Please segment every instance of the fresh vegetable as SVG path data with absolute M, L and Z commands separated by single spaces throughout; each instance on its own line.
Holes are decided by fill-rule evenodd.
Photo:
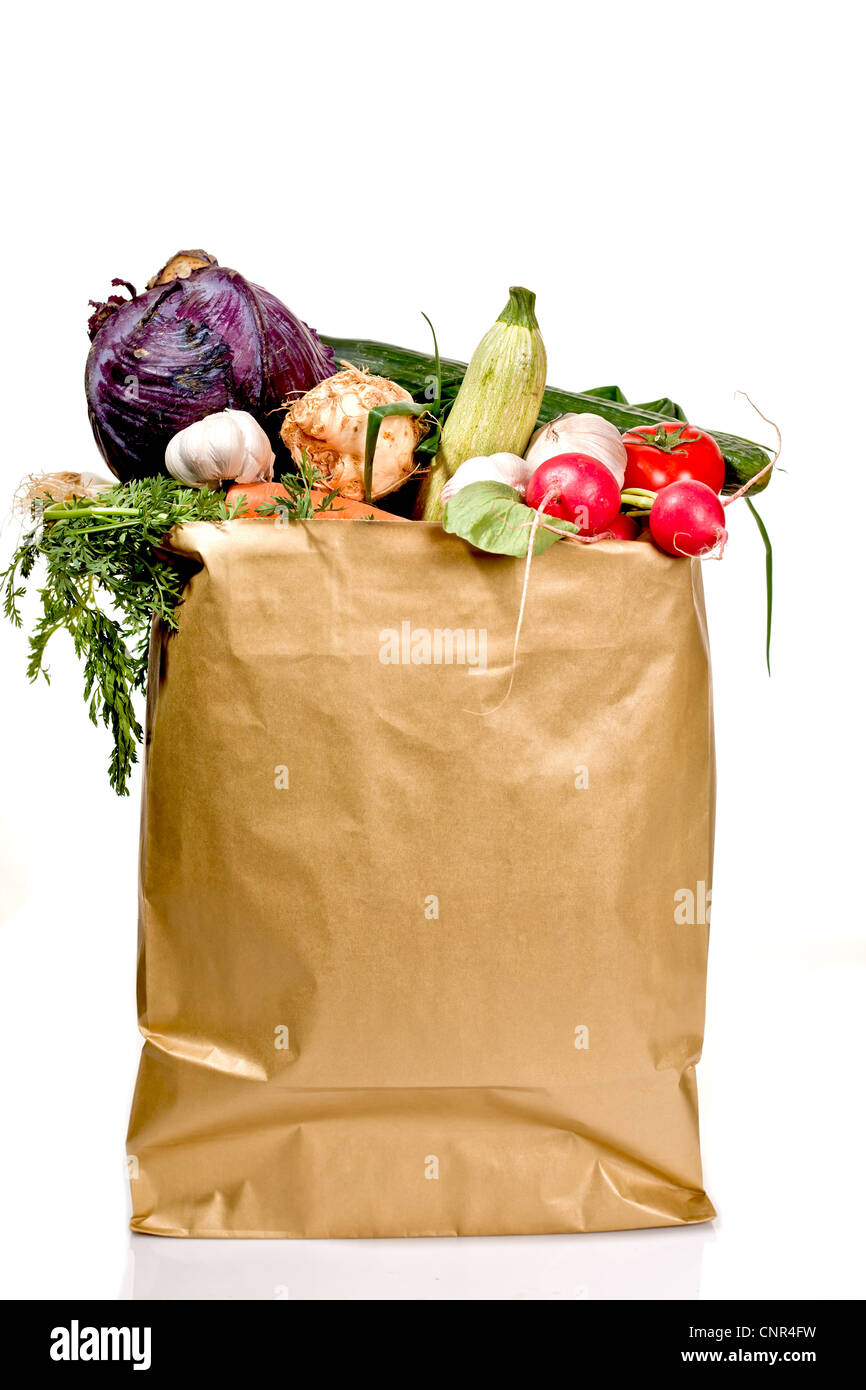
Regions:
M 288 502 L 291 519 L 358 519 L 396 521 L 401 519 L 392 514 L 354 499 L 350 499 L 322 488 L 312 487 L 309 493 L 311 513 L 309 518 L 298 514 L 297 493 L 291 488 L 295 480 L 290 477 L 280 482 L 260 482 L 247 485 L 238 484 L 229 488 L 225 496 L 226 506 L 239 518 L 275 516 L 285 510 Z
M 711 435 L 688 424 L 667 422 L 635 429 L 625 434 L 623 441 L 627 457 L 625 472 L 625 488 L 644 488 L 657 491 L 676 481 L 690 479 L 703 482 L 718 494 L 725 484 L 725 461 L 719 444 Z
M 630 405 L 618 387 L 599 387 L 584 393 L 576 393 L 549 386 L 544 392 L 537 422 L 543 424 L 571 412 L 580 413 L 590 412 L 606 419 L 622 432 L 646 425 L 654 427 L 667 420 L 684 420 L 683 409 L 666 398 L 643 405 Z M 433 379 L 431 358 L 423 353 L 374 340 L 338 338 L 322 335 L 322 341 L 334 349 L 338 357 L 390 377 L 408 389 L 417 401 L 433 400 Z M 726 464 L 725 493 L 731 493 L 758 475 L 768 462 L 768 450 L 748 440 L 713 430 L 711 435 L 720 446 Z M 454 400 L 466 372 L 466 363 L 441 357 L 442 399 L 445 412 Z M 764 472 L 752 491 L 758 492 L 767 486 L 770 476 Z
M 267 480 L 273 477 L 274 452 L 264 431 L 247 411 L 227 410 L 204 417 L 173 436 L 166 449 L 165 462 L 168 474 L 189 486 L 225 480 L 236 480 L 247 483 Z
M 710 485 L 697 479 L 678 479 L 657 491 L 627 484 L 621 495 L 621 504 L 629 516 L 648 516 L 651 535 L 660 548 L 673 555 L 704 556 L 718 548 L 720 556 L 727 540 L 724 518 L 725 509 L 744 495 L 758 525 L 767 551 L 767 628 L 769 641 L 772 605 L 772 552 L 766 528 L 756 512 L 748 494 L 772 473 L 781 452 L 781 436 L 777 426 L 759 411 L 762 418 L 776 430 L 777 446 L 773 456 L 754 477 L 722 500 Z
M 526 502 L 528 506 L 573 523 L 579 535 L 590 536 L 605 532 L 620 510 L 620 490 L 609 468 L 594 457 L 577 453 L 566 453 L 545 461 L 533 473 L 526 490 Z
M 19 628 L 22 624 L 20 602 L 40 565 L 45 568 L 38 594 L 41 612 L 29 641 L 28 677 L 49 679 L 45 650 L 52 635 L 63 628 L 72 636 L 75 652 L 84 664 L 85 695 L 92 723 L 102 722 L 112 733 L 114 746 L 109 765 L 109 781 L 118 794 L 125 795 L 141 732 L 133 702 L 134 692 L 145 687 L 151 621 L 155 615 L 172 631 L 177 627 L 177 612 L 190 571 L 160 548 L 165 536 L 176 525 L 202 521 L 216 523 L 231 519 L 235 513 L 219 493 L 205 488 L 189 488 L 170 478 L 157 477 L 109 487 L 95 496 L 74 495 L 61 502 L 50 497 L 50 479 L 37 480 L 29 495 L 35 498 L 33 525 L 24 535 L 0 581 L 5 615 Z M 283 510 L 288 517 L 298 519 L 317 514 L 311 487 L 321 480 L 312 472 L 289 479 Z
M 123 481 L 164 472 L 166 449 L 173 434 L 205 416 L 228 408 L 249 411 L 263 428 L 275 430 L 275 420 L 267 418 L 288 396 L 308 390 L 334 371 L 332 350 L 275 297 L 203 253 L 183 253 L 174 258 L 141 295 L 127 282 L 115 280 L 113 285 L 124 285 L 132 298 L 112 294 L 105 303 L 96 303 L 90 322 L 91 347 L 84 376 L 89 412 L 96 443 L 113 473 Z
M 618 428 L 602 417 L 591 413 L 580 414 L 572 412 L 538 428 L 533 435 L 525 457 L 534 469 L 548 459 L 567 453 L 577 453 L 598 459 L 609 468 L 620 489 L 623 484 L 626 465 L 626 449 Z
M 460 537 L 477 548 L 493 554 L 525 558 L 532 539 L 534 555 L 540 554 L 565 535 L 576 535 L 576 527 L 564 519 L 546 516 L 539 526 L 539 513 L 523 503 L 517 490 L 499 482 L 479 481 L 468 485 L 447 503 L 444 509 L 442 525 L 445 530 Z
M 459 466 L 454 474 L 445 484 L 442 491 L 442 503 L 446 503 L 464 487 L 477 481 L 496 481 L 515 489 L 522 498 L 525 493 L 527 484 L 535 467 L 529 460 L 512 453 L 497 453 L 488 456 L 468 459 Z
M 649 523 L 652 539 L 661 549 L 674 556 L 705 556 L 717 549 L 721 553 L 727 540 L 724 509 L 717 494 L 704 482 L 693 480 L 683 480 L 671 483 L 659 492 L 649 512 Z
M 473 354 L 443 429 L 438 450 L 420 496 L 420 509 L 423 520 L 436 521 L 441 518 L 442 492 L 445 484 L 465 460 L 504 451 L 523 455 L 534 428 L 544 389 L 546 370 L 546 355 L 534 310 L 535 295 L 527 289 L 511 287 L 508 304 Z
M 350 366 L 327 379 L 289 406 L 281 431 L 282 438 L 297 463 L 304 455 L 318 469 L 326 483 L 348 498 L 363 499 L 365 495 L 365 452 L 369 417 L 372 410 L 401 403 L 413 404 L 411 394 L 393 382 Z M 379 429 L 372 464 L 371 497 L 381 497 L 399 488 L 415 470 L 414 450 L 424 432 L 423 422 L 409 414 L 395 414 L 386 416 Z
M 640 533 L 640 526 L 634 518 L 625 513 L 619 512 L 608 524 L 607 529 L 613 539 L 635 540 Z

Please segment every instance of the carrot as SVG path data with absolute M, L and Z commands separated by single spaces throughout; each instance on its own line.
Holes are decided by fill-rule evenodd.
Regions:
M 237 513 L 238 517 L 255 517 L 259 506 L 272 501 L 279 501 L 285 498 L 285 493 L 279 482 L 261 482 L 250 484 L 234 484 L 228 490 L 225 497 L 226 504 L 230 506 L 242 496 L 246 498 L 246 505 Z M 353 499 L 337 496 L 328 509 L 317 513 L 314 519 L 348 519 L 369 518 L 382 521 L 395 521 L 399 518 L 378 508 Z M 314 507 L 320 507 L 330 494 L 326 489 L 312 488 L 311 494 Z
M 382 521 L 396 521 L 402 519 L 379 508 L 354 499 L 338 496 L 326 511 L 318 513 L 316 519 L 326 519 L 330 517 L 349 519 L 367 518 Z M 320 506 L 329 495 L 328 490 L 313 488 L 312 495 L 314 506 Z

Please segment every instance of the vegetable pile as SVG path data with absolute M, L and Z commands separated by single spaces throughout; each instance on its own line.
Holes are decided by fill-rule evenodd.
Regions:
M 38 618 L 29 639 L 29 677 L 47 676 L 46 647 L 55 631 L 67 630 L 82 664 L 90 718 L 109 727 L 114 741 L 108 776 L 117 793 L 126 793 L 141 734 L 133 698 L 145 685 L 150 627 L 154 616 L 175 631 L 187 575 L 164 539 L 179 524 L 310 520 L 421 521 L 441 526 L 480 551 L 525 559 L 524 600 L 531 561 L 554 544 L 650 544 L 672 557 L 722 556 L 727 539 L 726 508 L 743 496 L 755 518 L 767 555 L 767 657 L 769 662 L 772 551 L 751 495 L 766 487 L 779 453 L 726 434 L 700 429 L 668 398 L 631 406 L 617 386 L 576 393 L 546 387 L 547 362 L 531 292 L 518 286 L 467 364 L 440 357 L 434 333 L 432 355 L 370 341 L 319 337 L 278 299 L 200 250 L 175 255 L 139 295 L 128 281 L 112 281 L 129 292 L 93 305 L 85 385 L 89 415 L 98 449 L 118 481 L 73 473 L 29 478 L 22 493 L 29 524 L 0 580 L 6 617 L 22 626 L 22 600 L 38 569 Z

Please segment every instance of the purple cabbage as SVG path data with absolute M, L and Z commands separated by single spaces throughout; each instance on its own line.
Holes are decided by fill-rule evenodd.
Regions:
M 85 382 L 90 421 L 98 447 L 111 471 L 122 481 L 165 473 L 164 456 L 169 439 L 179 430 L 210 413 L 230 408 L 250 411 L 278 446 L 280 420 L 268 414 L 293 396 L 306 391 L 335 372 L 333 350 L 274 296 L 245 280 L 238 272 L 212 263 L 138 294 L 124 281 L 132 299 L 113 294 L 105 303 L 95 303 L 90 322 L 92 344 L 86 365 Z

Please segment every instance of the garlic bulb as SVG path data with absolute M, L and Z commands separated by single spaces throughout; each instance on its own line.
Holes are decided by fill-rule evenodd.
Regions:
M 364 465 L 368 416 L 371 409 L 382 405 L 412 400 L 410 393 L 392 381 L 342 363 L 345 369 L 323 381 L 290 405 L 281 430 L 281 437 L 298 464 L 304 456 L 320 471 L 326 484 L 348 498 L 364 500 Z M 399 488 L 415 470 L 414 451 L 424 432 L 424 426 L 412 415 L 384 417 L 379 431 L 373 461 L 372 498 L 379 498 Z
M 274 453 L 263 429 L 248 412 L 229 409 L 206 416 L 176 433 L 169 442 L 165 455 L 166 468 L 171 476 L 188 485 L 195 486 L 227 479 L 246 484 L 271 480 L 273 476 Z
M 486 456 L 475 457 L 465 460 L 442 488 L 441 499 L 444 505 L 463 488 L 472 483 L 483 481 L 499 482 L 514 488 L 523 496 L 535 466 L 529 460 L 508 452 L 501 452 Z
M 548 459 L 564 453 L 582 453 L 594 458 L 606 465 L 615 478 L 619 487 L 623 487 L 627 455 L 619 430 L 612 423 L 597 415 L 588 413 L 568 413 L 535 431 L 526 454 L 526 461 L 532 465 L 532 472 Z

